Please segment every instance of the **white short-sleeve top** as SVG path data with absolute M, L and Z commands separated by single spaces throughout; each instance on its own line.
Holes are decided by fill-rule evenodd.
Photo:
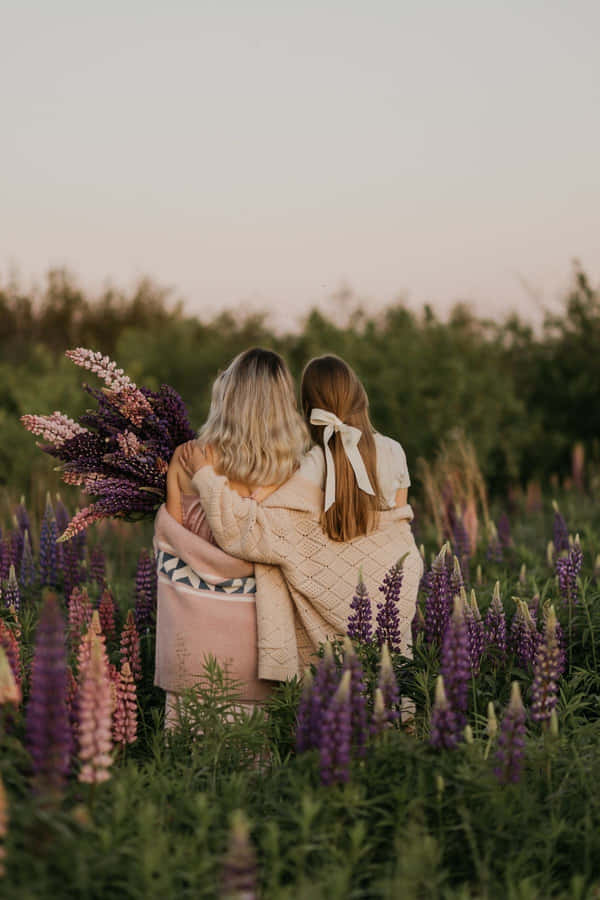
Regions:
M 397 490 L 401 488 L 408 488 L 411 483 L 405 453 L 400 443 L 389 437 L 375 432 L 374 436 L 377 460 L 377 475 L 383 502 L 383 508 L 393 508 L 396 504 L 395 498 Z M 303 458 L 298 474 L 308 480 L 318 484 L 324 489 L 326 470 L 324 451 L 316 444 Z

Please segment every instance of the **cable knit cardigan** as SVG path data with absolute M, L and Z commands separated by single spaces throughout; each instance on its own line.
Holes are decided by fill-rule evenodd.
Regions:
M 319 643 L 346 632 L 350 606 L 361 568 L 372 602 L 380 599 L 377 589 L 387 570 L 405 554 L 403 582 L 399 602 L 403 652 L 407 653 L 410 640 L 410 625 L 415 612 L 417 592 L 424 565 L 409 527 L 413 516 L 410 505 L 380 512 L 377 530 L 344 543 L 333 541 L 323 532 L 320 521 L 324 498 L 321 488 L 297 473 L 261 503 L 251 498 L 243 498 L 228 487 L 226 478 L 216 474 L 211 466 L 205 466 L 195 473 L 191 483 L 200 496 L 209 525 L 219 546 L 232 555 L 255 563 L 259 672 L 259 677 L 278 680 L 299 674 Z

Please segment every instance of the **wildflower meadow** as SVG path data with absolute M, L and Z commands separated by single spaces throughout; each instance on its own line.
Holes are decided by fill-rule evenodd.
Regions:
M 424 512 L 418 527 L 426 563 L 413 630 L 413 658 L 401 656 L 395 600 L 402 577 L 402 560 L 389 572 L 377 597 L 369 597 L 358 575 L 347 639 L 323 646 L 303 681 L 280 684 L 266 708 L 248 715 L 236 703 L 236 684 L 209 658 L 199 687 L 185 696 L 177 728 L 165 730 L 162 692 L 153 687 L 155 579 L 151 548 L 151 523 L 105 519 L 64 542 L 55 541 L 76 511 L 52 494 L 38 508 L 5 492 L 2 498 L 0 658 L 1 741 L 0 774 L 1 897 L 317 897 L 600 897 L 600 723 L 599 714 L 600 592 L 599 588 L 600 514 L 590 492 L 570 489 L 534 502 L 523 493 L 488 520 L 478 507 L 478 535 L 464 538 L 468 515 L 455 515 L 455 529 L 439 544 L 434 521 Z

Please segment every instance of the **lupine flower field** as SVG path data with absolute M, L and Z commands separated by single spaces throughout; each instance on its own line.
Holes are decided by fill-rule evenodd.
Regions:
M 399 625 L 395 602 L 402 579 L 402 560 L 387 574 L 377 597 L 369 597 L 358 572 L 347 639 L 323 647 L 302 682 L 281 684 L 265 711 L 248 716 L 236 707 L 236 687 L 211 659 L 206 661 L 205 680 L 184 700 L 179 728 L 164 730 L 162 693 L 153 686 L 155 587 L 150 523 L 104 520 L 62 542 L 57 541 L 76 509 L 55 494 L 35 503 L 4 494 L 0 546 L 0 741 L 0 896 L 23 897 L 495 898 L 600 897 L 600 676 L 597 663 L 600 650 L 600 514 L 591 495 L 573 489 L 533 503 L 518 495 L 479 531 L 475 545 L 457 526 L 440 545 L 433 523 L 423 513 L 417 526 L 426 562 L 413 629 L 413 659 L 398 654 Z

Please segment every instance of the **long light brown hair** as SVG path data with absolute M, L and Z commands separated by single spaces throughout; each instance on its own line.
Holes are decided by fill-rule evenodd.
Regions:
M 343 448 L 341 437 L 337 432 L 333 434 L 329 443 L 335 466 L 336 486 L 334 504 L 322 514 L 321 525 L 330 538 L 337 541 L 347 541 L 360 535 L 364 535 L 376 527 L 381 500 L 377 472 L 374 432 L 368 413 L 368 399 L 365 389 L 351 367 L 341 359 L 331 354 L 311 360 L 304 369 L 301 389 L 303 413 L 308 424 L 313 442 L 323 448 L 324 427 L 310 424 L 311 409 L 318 408 L 334 413 L 345 424 L 360 428 L 362 435 L 358 447 L 375 495 L 369 495 L 359 489 L 354 472 Z
M 209 416 L 197 435 L 202 445 L 210 445 L 216 452 L 219 461 L 218 470 L 230 479 L 253 487 L 283 483 L 294 473 L 309 444 L 307 428 L 298 409 L 292 377 L 286 364 L 279 354 L 262 348 L 252 348 L 238 355 L 217 378 L 213 386 Z

